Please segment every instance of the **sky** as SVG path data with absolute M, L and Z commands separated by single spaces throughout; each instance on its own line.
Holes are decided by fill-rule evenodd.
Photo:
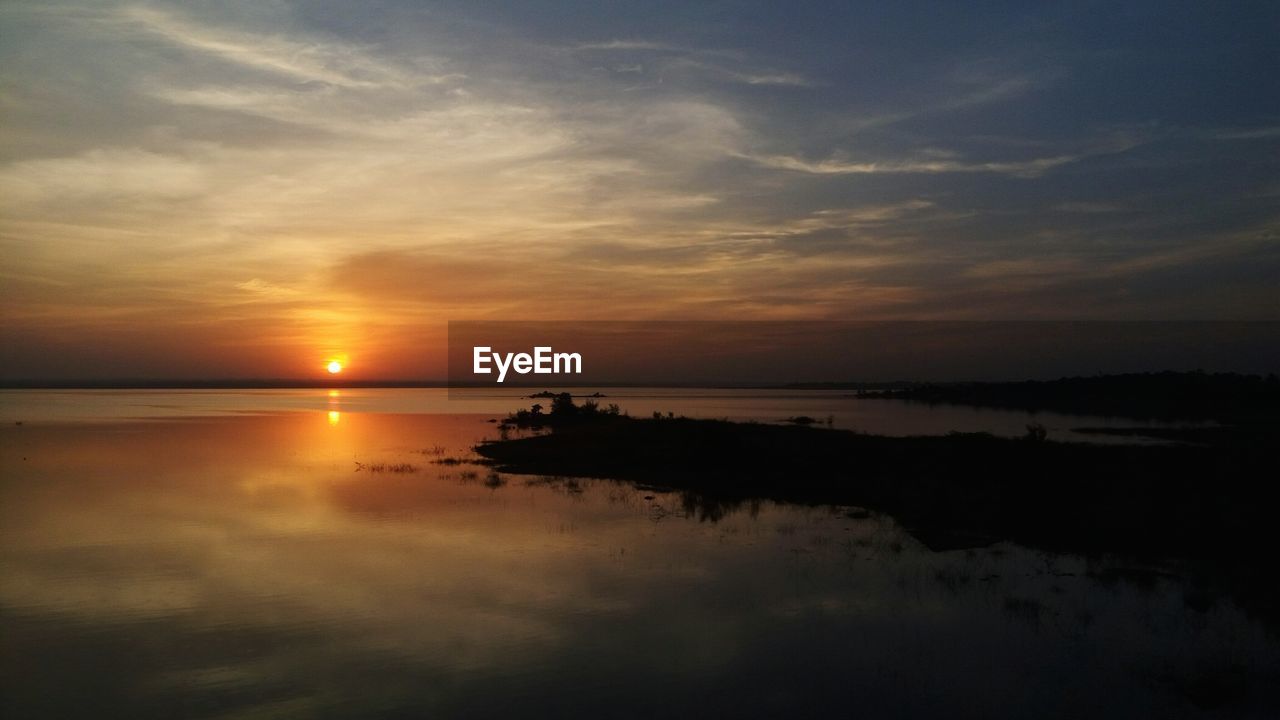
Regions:
M 338 357 L 353 379 L 442 377 L 448 320 L 1280 320 L 1280 6 L 1273 2 L 977 3 L 236 1 L 213 3 L 4 0 L 0 19 L 0 378 L 308 378 Z

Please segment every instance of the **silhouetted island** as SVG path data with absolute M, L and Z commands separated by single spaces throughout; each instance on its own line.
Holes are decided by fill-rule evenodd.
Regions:
M 702 517 L 714 520 L 739 503 L 755 499 L 814 504 L 851 505 L 887 512 L 934 549 L 981 545 L 1006 539 L 1055 551 L 1120 554 L 1202 568 L 1276 607 L 1276 580 L 1257 572 L 1275 546 L 1273 488 L 1277 481 L 1274 426 L 1234 442 L 1194 445 L 1102 445 L 1048 441 L 1034 424 L 1023 439 L 1001 438 L 983 433 L 953 433 L 943 436 L 887 437 L 809 426 L 727 422 L 660 415 L 640 420 L 590 402 L 578 407 L 567 394 L 560 394 L 547 413 L 539 406 L 513 414 L 503 425 L 509 430 L 550 430 L 527 436 L 482 443 L 475 450 L 506 472 L 541 475 L 610 478 L 679 490 Z
M 551 399 L 563 394 L 568 394 L 572 397 L 572 393 L 562 393 L 549 390 L 545 390 L 529 395 L 528 399 Z M 607 396 L 597 391 L 582 397 L 595 398 L 603 398 Z

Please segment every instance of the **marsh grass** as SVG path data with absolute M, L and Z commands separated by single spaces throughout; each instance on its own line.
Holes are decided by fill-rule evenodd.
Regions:
M 381 473 L 385 472 L 394 473 L 414 473 L 419 471 L 419 468 L 409 463 L 365 463 L 355 462 L 356 468 L 355 472 L 366 471 L 376 473 Z
M 490 466 L 496 463 L 488 458 L 472 455 L 467 457 L 449 456 L 439 457 L 431 461 L 432 464 L 446 466 L 459 466 L 463 465 L 482 466 Z

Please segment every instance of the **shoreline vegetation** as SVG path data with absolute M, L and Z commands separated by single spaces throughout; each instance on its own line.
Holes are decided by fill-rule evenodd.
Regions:
M 667 413 L 640 420 L 590 400 L 578 406 L 569 393 L 560 393 L 547 409 L 539 405 L 512 414 L 502 424 L 504 438 L 478 444 L 476 452 L 502 472 L 548 476 L 607 478 L 678 491 L 701 519 L 716 521 L 742 504 L 760 500 L 863 508 L 890 515 L 932 550 L 982 546 L 1006 540 L 1050 551 L 1117 555 L 1188 571 L 1222 584 L 1273 620 L 1280 619 L 1280 583 L 1267 572 L 1274 550 L 1276 462 L 1277 414 L 1261 414 L 1253 402 L 1242 425 L 1166 430 L 1166 439 L 1189 441 L 1159 445 L 1070 443 L 1048 440 L 1041 425 L 1031 424 L 1023 438 L 1002 438 L 983 433 L 952 433 L 942 436 L 888 437 L 827 428 L 815 423 L 763 424 L 686 418 Z M 1148 434 L 1138 429 L 1105 429 L 1098 432 Z
M 1047 381 L 946 383 L 930 383 L 876 390 L 859 390 L 855 396 L 861 399 L 890 399 L 934 405 L 945 404 L 1030 411 L 1050 411 L 1069 414 L 1122 417 L 1144 420 L 1188 421 L 1232 423 L 1271 422 L 1280 417 L 1280 377 L 1195 371 L 1121 374 L 1063 378 Z

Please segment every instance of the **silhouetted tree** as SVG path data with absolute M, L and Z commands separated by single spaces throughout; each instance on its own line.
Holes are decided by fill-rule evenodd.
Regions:
M 571 393 L 564 392 L 557 395 L 553 400 L 551 410 L 552 416 L 563 417 L 570 416 L 576 413 L 579 408 L 574 404 Z

